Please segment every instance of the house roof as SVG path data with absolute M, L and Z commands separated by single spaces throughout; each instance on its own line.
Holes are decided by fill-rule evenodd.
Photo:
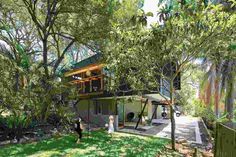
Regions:
M 99 63 L 101 59 L 101 53 L 98 53 L 90 57 L 80 61 L 76 63 L 72 66 L 72 69 L 78 69 L 88 66 L 92 64 Z
M 76 70 L 82 69 L 87 67 L 100 64 L 101 57 L 101 53 L 98 53 L 94 55 L 80 61 L 74 64 L 68 69 L 63 69 L 61 72 L 65 74 L 67 74 Z

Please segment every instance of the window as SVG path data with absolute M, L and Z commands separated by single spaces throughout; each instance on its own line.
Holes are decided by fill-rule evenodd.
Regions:
M 85 84 L 85 93 L 90 93 L 90 83 L 91 82 L 87 81 L 83 84 Z
M 100 114 L 105 115 L 115 114 L 116 112 L 116 105 L 112 104 L 111 102 L 107 102 L 101 101 L 96 100 L 95 102 L 94 100 L 94 114 L 98 114 L 96 115 Z
M 102 114 L 102 105 L 97 102 L 99 101 L 94 101 L 94 113 L 97 114 Z
M 102 107 L 102 114 L 105 115 L 109 115 L 110 114 L 109 111 L 109 106 L 111 105 L 107 104 L 103 104 Z
M 101 79 L 96 79 L 98 80 L 92 80 L 92 90 L 93 92 L 97 92 L 100 91 L 101 87 Z

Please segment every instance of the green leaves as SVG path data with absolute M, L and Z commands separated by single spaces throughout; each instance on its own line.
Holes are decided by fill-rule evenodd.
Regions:
M 235 52 L 236 48 L 236 44 L 230 44 L 229 47 L 230 50 L 234 50 Z
M 176 8 L 172 10 L 170 17 L 166 19 L 164 25 L 157 24 L 152 26 L 151 31 L 140 25 L 136 24 L 132 26 L 128 25 L 124 28 L 115 27 L 109 43 L 107 44 L 107 48 L 104 54 L 107 66 L 112 69 L 117 80 L 125 77 L 134 89 L 140 90 L 145 89 L 151 89 L 158 86 L 157 76 L 163 77 L 162 71 L 162 66 L 170 61 L 178 63 L 177 71 L 179 72 L 183 71 L 189 67 L 189 63 L 198 57 L 207 56 L 214 53 L 214 56 L 220 55 L 224 55 L 224 53 L 215 53 L 218 51 L 225 51 L 228 47 L 227 45 L 232 42 L 232 36 L 229 32 L 234 34 L 235 22 L 235 14 L 230 14 L 223 11 L 221 6 L 216 6 L 210 5 L 206 7 L 199 4 L 197 8 L 193 9 L 191 3 L 181 8 Z M 233 41 L 235 38 L 233 34 Z
M 146 16 L 150 16 L 153 17 L 154 16 L 152 12 L 148 12 L 147 11 Z

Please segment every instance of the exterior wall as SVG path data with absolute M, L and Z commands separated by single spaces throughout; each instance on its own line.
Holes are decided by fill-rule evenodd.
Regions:
M 134 100 L 131 102 L 130 102 L 126 100 L 124 101 L 120 100 L 117 105 L 125 103 L 123 104 L 125 104 L 125 121 L 127 121 L 127 115 L 128 113 L 133 112 L 135 115 L 135 120 L 139 119 L 138 118 L 139 112 L 140 114 L 144 105 L 144 103 L 141 103 L 141 100 Z M 155 109 L 155 105 L 152 105 L 151 101 L 150 103 L 149 101 L 144 111 L 144 114 L 143 115 L 148 117 L 150 120 Z M 156 111 L 156 116 L 157 120 L 158 118 L 162 118 L 161 114 L 163 110 L 162 105 L 158 105 L 158 107 Z
M 128 113 L 133 112 L 135 115 L 135 117 L 138 117 L 138 114 L 142 111 L 143 103 L 142 105 L 140 100 L 135 100 L 131 102 L 126 101 L 124 102 L 125 104 L 125 117 Z M 144 112 L 144 115 L 147 114 L 147 107 Z
M 162 105 L 157 105 L 156 116 L 156 118 L 154 115 L 154 119 L 158 119 L 162 118 L 162 114 L 161 116 L 163 109 Z M 150 120 L 152 116 L 154 111 L 155 111 L 155 109 L 156 105 L 152 105 L 150 104 L 149 106 L 148 117 Z
M 131 112 L 133 112 L 135 114 L 135 118 L 134 121 L 138 120 L 138 116 L 141 112 L 144 105 L 144 103 L 141 103 L 141 100 L 134 100 L 130 101 L 122 99 L 118 101 L 118 105 L 123 105 L 124 103 L 124 109 L 125 121 L 127 121 L 127 114 Z M 144 115 L 143 113 L 144 116 L 148 116 L 150 106 L 153 106 L 149 103 L 148 103 L 144 111 Z M 120 114 L 118 113 L 120 117 L 121 115 L 122 117 L 123 111 L 118 111 L 118 112 L 122 112 L 122 114 Z M 123 120 L 123 116 L 121 119 Z M 122 110 L 122 106 L 121 109 Z
M 123 117 L 124 115 L 125 117 L 125 121 L 127 121 L 127 114 L 131 112 L 135 113 L 135 117 L 134 121 L 138 121 L 138 116 L 141 112 L 144 105 L 144 103 L 141 103 L 141 100 L 134 100 L 130 101 L 123 99 L 117 100 L 118 109 L 120 104 L 121 105 L 122 105 L 121 109 L 122 111 L 117 111 L 116 104 L 115 100 L 111 98 L 112 99 L 103 99 L 91 100 L 89 99 L 80 101 L 77 106 L 78 112 L 80 117 L 86 122 L 90 121 L 90 123 L 93 127 L 93 125 L 100 127 L 104 127 L 109 121 L 109 116 L 112 115 L 114 116 L 114 126 L 117 131 L 118 127 L 118 123 L 123 121 Z M 151 119 L 155 106 L 150 103 L 149 101 L 144 111 L 144 116 L 146 116 L 150 119 Z M 95 102 L 96 100 L 99 104 L 100 105 L 105 105 L 107 106 L 106 110 L 109 110 L 109 113 L 105 114 L 104 113 L 100 113 L 96 114 L 96 107 Z M 159 104 L 156 113 L 157 118 L 162 118 L 161 116 L 162 110 L 162 106 L 160 105 Z M 89 119 L 88 116 L 88 109 L 90 105 L 89 115 Z M 123 113 L 123 103 L 124 105 L 124 109 L 125 111 L 123 116 Z M 116 112 L 118 112 L 118 115 L 116 115 Z
M 157 119 L 158 119 L 162 118 L 161 114 L 163 110 L 161 105 L 158 105 L 157 112 Z
M 109 116 L 112 115 L 113 115 L 115 120 L 114 125 L 115 129 L 117 129 L 118 124 L 116 125 L 118 117 L 119 116 L 115 115 L 116 113 L 116 107 L 115 100 L 111 99 L 105 99 L 97 100 L 99 104 L 108 105 L 108 109 L 110 114 L 108 114 L 104 115 L 103 113 L 99 114 L 96 114 L 95 109 L 96 108 L 95 105 L 94 100 L 88 100 L 90 99 L 85 100 L 81 100 L 78 104 L 77 107 L 79 115 L 82 119 L 88 123 L 90 120 L 90 124 L 93 125 L 95 125 L 99 127 L 104 127 L 107 122 L 108 124 L 109 120 Z M 89 115 L 88 112 L 88 108 L 90 108 L 89 111 Z
M 154 109 L 155 106 L 150 103 L 152 102 L 148 102 L 148 107 L 147 105 L 148 109 L 148 119 L 151 119 Z

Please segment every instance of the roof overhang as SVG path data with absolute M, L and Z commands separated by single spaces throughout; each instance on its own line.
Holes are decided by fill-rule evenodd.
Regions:
M 99 69 L 100 69 L 105 65 L 101 63 L 99 64 L 92 64 L 88 66 L 81 68 L 72 70 L 65 73 L 65 77 L 67 77 L 82 73 L 88 71 Z
M 149 102 L 153 102 L 153 101 L 158 103 L 159 104 L 164 104 L 168 105 L 169 104 L 168 100 L 169 102 L 170 98 L 166 96 L 163 96 L 159 94 L 146 94 L 142 96 L 136 95 L 124 96 L 120 96 L 114 97 L 116 96 L 110 97 L 103 97 L 93 98 L 97 100 L 115 99 L 120 100 L 124 99 L 126 100 L 130 99 L 137 100 L 142 100 L 144 103 L 146 98 L 147 100 L 148 98 Z
M 105 99 L 103 100 L 108 99 L 115 99 L 119 100 L 126 99 L 128 100 L 129 99 L 139 100 L 143 98 L 137 95 L 131 95 L 129 96 L 119 96 L 105 97 L 101 97 L 95 98 L 93 99 L 100 100 Z
M 155 93 L 157 94 L 147 94 L 143 95 L 143 98 L 145 98 L 149 100 L 149 101 L 153 101 L 161 104 L 169 104 L 169 102 L 170 98 L 166 96 L 161 96 L 163 95 L 159 94 Z

